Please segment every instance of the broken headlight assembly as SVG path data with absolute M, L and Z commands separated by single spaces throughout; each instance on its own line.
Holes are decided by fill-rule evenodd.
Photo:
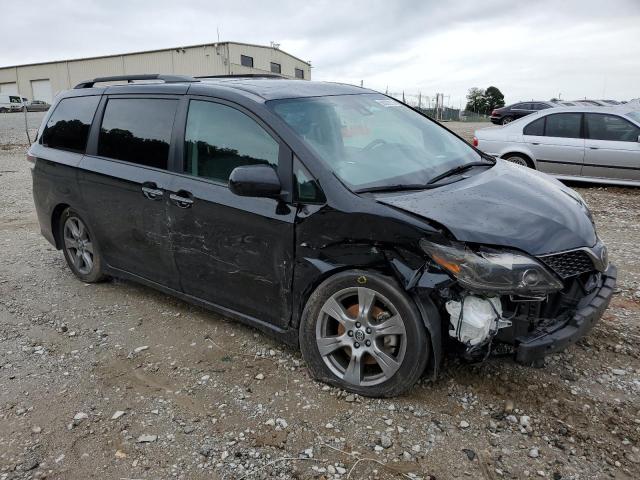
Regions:
M 539 262 L 535 259 L 527 255 L 516 251 L 491 248 L 482 246 L 473 250 L 463 243 L 451 242 L 444 244 L 435 243 L 422 239 L 419 246 L 439 266 L 455 277 L 461 286 L 473 292 L 491 294 L 505 294 L 529 296 L 545 295 L 563 288 L 562 282 Z

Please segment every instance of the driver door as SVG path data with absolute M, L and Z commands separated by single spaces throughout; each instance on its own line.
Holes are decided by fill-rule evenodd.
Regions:
M 225 102 L 194 98 L 189 101 L 184 137 L 181 143 L 182 174 L 175 174 L 169 208 L 171 227 L 171 240 L 183 290 L 187 294 L 241 314 L 282 327 L 288 326 L 291 314 L 291 290 L 294 254 L 294 224 L 296 216 L 295 207 L 280 200 L 265 198 L 240 197 L 231 192 L 228 186 L 228 178 L 233 169 L 240 166 L 259 164 L 272 166 L 278 172 L 282 185 L 287 186 L 286 177 L 291 174 L 291 151 L 252 114 L 236 105 Z

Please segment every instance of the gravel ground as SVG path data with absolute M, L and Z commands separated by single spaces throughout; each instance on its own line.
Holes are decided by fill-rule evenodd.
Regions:
M 73 278 L 61 255 L 40 236 L 31 196 L 31 187 L 18 114 L 0 115 L 0 389 L 0 480 L 37 478 L 74 479 L 117 479 L 414 478 L 551 479 L 640 478 L 640 363 L 637 345 L 640 338 L 640 196 L 638 190 L 606 187 L 577 188 L 593 209 L 600 235 L 610 247 L 612 261 L 619 265 L 619 287 L 611 306 L 590 336 L 562 353 L 549 357 L 545 369 L 528 369 L 505 358 L 493 358 L 478 366 L 447 359 L 443 376 L 434 383 L 422 382 L 407 395 L 391 400 L 364 399 L 312 381 L 299 354 L 248 328 L 135 283 L 117 281 L 89 286 Z M 474 125 L 446 124 L 467 137 Z M 28 116 L 36 128 L 42 113 Z

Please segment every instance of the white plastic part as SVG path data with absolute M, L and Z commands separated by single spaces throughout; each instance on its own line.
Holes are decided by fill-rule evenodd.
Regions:
M 499 324 L 502 314 L 502 308 L 500 300 L 496 297 L 488 298 L 483 298 L 473 295 L 469 295 L 464 298 L 464 302 L 455 301 L 451 300 L 446 303 L 446 309 L 450 316 L 450 322 L 453 327 L 449 331 L 449 335 L 466 345 L 474 346 L 480 344 L 488 337 L 491 332 L 508 325 Z

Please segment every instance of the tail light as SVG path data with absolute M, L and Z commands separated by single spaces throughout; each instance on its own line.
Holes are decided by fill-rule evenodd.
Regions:
M 36 161 L 36 157 L 33 155 L 28 151 L 26 155 L 26 157 L 27 161 L 33 165 L 35 165 Z
M 478 138 L 474 136 L 473 139 L 472 143 L 474 147 L 478 147 Z
M 499 115 L 497 110 L 495 108 L 493 111 L 492 109 L 491 116 L 497 116 Z

